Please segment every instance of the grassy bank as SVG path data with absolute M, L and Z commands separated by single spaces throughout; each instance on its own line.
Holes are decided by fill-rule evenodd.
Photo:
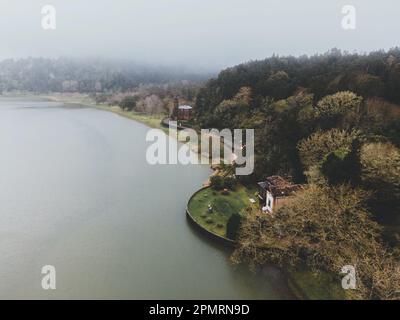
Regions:
M 125 111 L 120 108 L 121 107 L 116 106 L 96 105 L 92 105 L 92 107 L 103 110 L 115 113 L 122 116 L 130 119 L 144 124 L 152 128 L 162 129 L 160 130 L 166 131 L 164 127 L 161 126 L 161 120 L 166 116 L 163 114 L 146 114 L 138 113 L 131 111 Z
M 73 104 L 86 106 L 95 108 L 106 111 L 111 112 L 130 119 L 144 124 L 152 128 L 162 129 L 165 133 L 165 128 L 161 124 L 161 120 L 167 115 L 163 114 L 147 114 L 139 113 L 132 111 L 126 111 L 122 110 L 119 106 L 112 106 L 101 104 L 96 104 L 88 95 L 80 94 L 59 94 L 55 93 L 51 95 L 42 95 L 39 97 L 53 101 L 61 102 L 69 104 Z

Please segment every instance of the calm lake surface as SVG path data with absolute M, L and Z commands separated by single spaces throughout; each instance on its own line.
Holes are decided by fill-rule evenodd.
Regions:
M 292 297 L 279 273 L 272 270 L 264 277 L 231 267 L 228 253 L 194 231 L 185 219 L 185 206 L 190 195 L 201 186 L 211 172 L 207 166 L 194 166 L 170 165 L 152 166 L 146 163 L 145 153 L 149 144 L 145 140 L 148 127 L 112 113 L 84 107 L 67 107 L 60 103 L 2 98 L 0 105 L 0 298 L 57 299 L 61 298 L 162 299 L 283 299 Z M 55 265 L 57 290 L 43 290 L 41 268 L 45 265 Z

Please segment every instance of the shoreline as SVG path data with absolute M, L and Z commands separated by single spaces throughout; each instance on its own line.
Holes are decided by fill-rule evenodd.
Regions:
M 129 119 L 146 125 L 151 128 L 159 129 L 166 132 L 162 126 L 161 121 L 166 115 L 158 114 L 150 115 L 125 111 L 121 110 L 119 106 L 109 106 L 101 104 L 94 103 L 89 97 L 82 96 L 78 98 L 60 94 L 60 95 L 54 94 L 56 95 L 36 95 L 36 97 L 43 98 L 55 102 L 60 102 L 68 104 L 79 105 L 105 111 L 111 112 Z
M 110 105 L 99 104 L 95 103 L 87 94 L 73 93 L 60 93 L 56 92 L 52 94 L 40 94 L 25 92 L 17 92 L 0 95 L 0 97 L 12 98 L 38 99 L 42 100 L 86 107 L 113 113 L 123 117 L 138 122 L 150 128 L 162 130 L 161 131 L 169 137 L 169 128 L 165 126 L 162 122 L 169 115 L 165 114 L 153 114 L 153 115 L 122 110 L 119 106 L 115 105 L 109 106 Z M 204 159 L 210 163 L 201 165 L 208 165 L 212 171 L 207 180 L 202 183 L 202 187 L 209 186 L 211 177 L 218 174 L 220 171 L 218 165 L 211 163 L 209 158 L 208 158 L 202 153 L 199 145 L 197 146 L 190 144 L 189 147 L 191 151 L 199 156 L 199 164 L 201 164 L 203 159 Z M 177 142 L 183 144 L 183 142 L 176 138 Z
M 9 98 L 15 98 L 38 99 L 55 102 L 58 102 L 66 104 L 87 107 L 113 113 L 142 124 L 150 128 L 158 129 L 164 132 L 168 137 L 168 128 L 163 127 L 161 122 L 165 117 L 165 115 L 150 115 L 142 114 L 121 110 L 119 106 L 110 106 L 93 103 L 89 97 L 80 95 L 79 97 L 62 94 L 49 95 L 33 94 L 23 94 L 2 95 L 2 97 Z M 299 284 L 294 273 L 289 270 L 280 269 L 286 278 L 287 283 L 291 290 L 293 295 L 298 299 L 303 300 L 303 299 L 310 300 L 310 296 L 305 292 L 308 291 Z M 201 188 L 192 194 L 187 203 L 189 203 L 190 199 L 198 192 L 209 185 L 210 178 L 214 175 L 218 174 L 219 170 L 214 167 L 210 163 L 209 165 L 212 171 L 207 181 L 203 182 Z M 198 151 L 191 148 L 191 151 L 201 156 L 203 156 Z M 186 216 L 188 219 L 188 213 L 186 208 Z M 230 247 L 235 244 L 230 243 Z M 190 216 L 191 220 L 194 218 Z M 205 231 L 209 232 L 208 230 L 204 229 Z
M 113 113 L 128 119 L 135 121 L 153 129 L 159 129 L 168 137 L 170 137 L 169 132 L 169 128 L 165 127 L 161 121 L 168 116 L 165 114 L 147 114 L 130 111 L 123 111 L 120 107 L 115 105 L 111 106 L 93 103 L 92 99 L 87 96 L 86 97 L 81 95 L 77 98 L 76 95 L 72 99 L 69 95 L 61 94 L 54 94 L 52 95 L 31 95 L 31 97 L 42 98 L 51 101 L 74 105 L 79 105 L 104 111 Z M 199 147 L 190 144 L 189 147 L 191 152 L 192 152 L 199 156 L 199 164 L 204 165 L 208 165 L 212 171 L 207 180 L 202 183 L 202 186 L 208 186 L 210 182 L 210 178 L 218 172 L 213 164 L 201 164 L 203 158 L 209 160 L 199 151 Z M 178 139 L 175 139 L 178 143 L 185 144 Z M 30 97 L 29 95 L 25 97 Z

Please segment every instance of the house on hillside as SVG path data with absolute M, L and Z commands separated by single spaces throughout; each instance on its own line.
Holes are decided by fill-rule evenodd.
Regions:
M 180 105 L 178 108 L 178 120 L 191 120 L 192 116 L 192 107 L 188 105 Z
M 294 184 L 280 176 L 275 175 L 269 177 L 264 181 L 258 183 L 259 189 L 258 196 L 260 201 L 262 205 L 263 211 L 269 212 L 271 213 L 290 201 L 296 191 L 302 190 L 302 185 Z

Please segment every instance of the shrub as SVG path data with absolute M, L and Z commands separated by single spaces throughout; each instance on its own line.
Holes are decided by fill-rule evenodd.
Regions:
M 223 181 L 224 187 L 232 190 L 236 187 L 237 183 L 237 179 L 233 176 L 226 176 L 228 177 L 224 177 Z
M 209 216 L 206 220 L 206 223 L 210 224 L 214 223 L 214 220 L 210 217 Z
M 227 237 L 230 239 L 235 240 L 237 237 L 238 232 L 241 222 L 241 216 L 239 213 L 236 213 L 232 214 L 228 221 L 227 226 Z
M 395 220 L 400 210 L 400 149 L 390 143 L 369 143 L 362 146 L 361 151 L 362 177 L 363 186 L 366 188 L 374 191 L 374 195 L 370 203 L 375 212 L 381 217 L 393 217 Z
M 135 108 L 139 98 L 136 96 L 128 96 L 124 98 L 123 98 L 119 104 L 120 108 L 123 110 L 131 111 L 132 110 Z
M 208 224 L 212 224 L 214 222 L 212 218 L 210 217 L 209 216 L 206 220 L 207 225 Z
M 235 188 L 237 184 L 237 181 L 235 177 L 233 176 L 229 176 L 225 177 L 223 176 L 215 175 L 210 178 L 210 183 L 213 189 L 218 190 L 226 189 L 230 189 L 231 190 Z
M 345 148 L 340 148 L 328 154 L 322 164 L 321 169 L 322 174 L 327 178 L 329 184 L 333 185 L 337 185 L 343 183 L 350 183 L 356 186 L 359 182 L 361 173 L 361 166 L 359 156 L 359 146 L 358 141 L 354 141 L 351 149 Z
M 210 180 L 210 184 L 212 188 L 216 190 L 220 190 L 223 189 L 223 180 L 222 176 L 216 175 L 212 176 L 211 176 Z

